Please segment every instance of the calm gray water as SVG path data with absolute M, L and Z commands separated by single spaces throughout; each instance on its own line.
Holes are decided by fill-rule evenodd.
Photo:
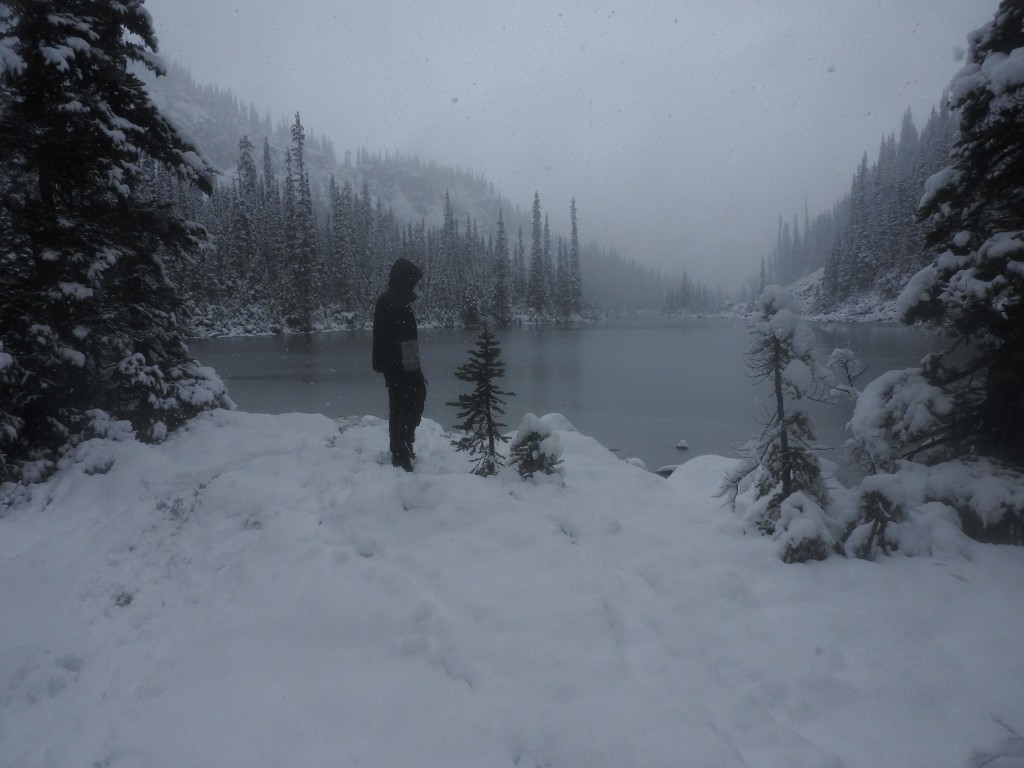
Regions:
M 507 371 L 502 387 L 518 394 L 507 399 L 505 423 L 514 430 L 525 412 L 563 414 L 582 432 L 594 437 L 624 458 L 640 457 L 651 470 L 701 454 L 736 455 L 734 447 L 759 432 L 765 411 L 758 399 L 766 395 L 747 376 L 742 357 L 751 340 L 744 322 L 720 319 L 656 320 L 620 321 L 564 327 L 516 328 L 498 334 Z M 242 410 L 267 413 L 308 412 L 331 416 L 371 414 L 387 418 L 384 378 L 370 369 L 370 333 L 365 330 L 305 335 L 231 338 L 191 341 L 190 349 L 203 364 L 213 366 L 228 383 L 231 397 Z M 941 348 L 940 340 L 923 332 L 895 325 L 863 324 L 814 325 L 822 360 L 837 346 L 851 346 L 870 367 L 859 386 L 888 369 L 916 364 L 925 353 Z M 421 330 L 421 351 L 429 387 L 425 416 L 451 428 L 457 410 L 445 404 L 470 388 L 452 375 L 474 344 L 477 330 Z M 852 403 L 813 408 L 819 440 L 825 446 L 840 446 Z M 683 453 L 674 446 L 685 439 L 691 448 Z

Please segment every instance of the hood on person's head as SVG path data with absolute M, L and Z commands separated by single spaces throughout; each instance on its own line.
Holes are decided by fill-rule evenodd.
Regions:
M 404 258 L 399 258 L 394 263 L 391 269 L 389 279 L 389 288 L 404 294 L 411 294 L 415 286 L 423 278 L 423 272 L 416 264 L 409 260 Z

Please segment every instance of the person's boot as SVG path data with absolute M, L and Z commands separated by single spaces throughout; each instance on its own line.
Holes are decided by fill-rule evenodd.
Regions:
M 414 450 L 414 444 L 412 440 L 406 442 L 406 452 L 411 461 L 416 458 L 416 454 Z
M 392 467 L 400 468 L 407 472 L 413 472 L 410 456 L 406 454 L 392 453 Z

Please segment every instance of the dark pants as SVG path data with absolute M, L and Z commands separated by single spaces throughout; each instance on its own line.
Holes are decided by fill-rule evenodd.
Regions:
M 411 453 L 415 437 L 415 430 L 420 423 L 423 412 L 426 395 L 426 382 L 420 370 L 410 372 L 404 372 L 386 376 L 389 399 L 389 424 L 390 452 L 397 457 L 406 457 Z

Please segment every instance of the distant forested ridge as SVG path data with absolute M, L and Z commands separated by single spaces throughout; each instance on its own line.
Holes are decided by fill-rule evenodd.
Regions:
M 720 287 L 712 288 L 702 282 L 692 279 L 684 269 L 683 274 L 675 286 L 666 291 L 663 310 L 665 314 L 679 314 L 712 313 L 722 310 L 726 305 L 726 296 Z
M 308 133 L 298 113 L 290 121 L 276 120 L 241 102 L 229 91 L 196 84 L 186 70 L 171 66 L 167 76 L 148 80 L 154 99 L 221 171 L 220 183 L 209 198 L 166 177 L 154 179 L 155 194 L 172 202 L 210 230 L 215 244 L 196 261 L 169 263 L 169 271 L 183 292 L 191 326 L 197 334 L 276 332 L 361 326 L 367 319 L 373 301 L 385 286 L 390 265 L 401 255 L 425 267 L 417 310 L 425 322 L 448 326 L 486 321 L 498 326 L 519 322 L 562 320 L 595 311 L 661 309 L 665 298 L 665 278 L 594 243 L 582 249 L 575 201 L 566 201 L 557 218 L 569 218 L 569 232 L 555 232 L 538 193 L 527 210 L 508 201 L 481 175 L 400 154 L 355 150 L 339 158 L 330 139 Z
M 893 132 L 882 139 L 875 163 L 869 164 L 866 152 L 852 179 L 850 191 L 829 210 L 811 219 L 805 207 L 803 227 L 795 215 L 790 223 L 780 218 L 776 243 L 762 269 L 760 283 L 789 284 L 817 270 L 824 270 L 813 311 L 824 313 L 833 312 L 854 296 L 871 292 L 881 299 L 894 299 L 912 275 L 932 260 L 935 254 L 925 246 L 924 227 L 915 217 L 928 178 L 947 164 L 954 138 L 955 122 L 947 106 L 948 96 L 944 94 L 939 107 L 933 108 L 924 128 L 918 132 L 909 110 L 904 114 L 898 138 Z

